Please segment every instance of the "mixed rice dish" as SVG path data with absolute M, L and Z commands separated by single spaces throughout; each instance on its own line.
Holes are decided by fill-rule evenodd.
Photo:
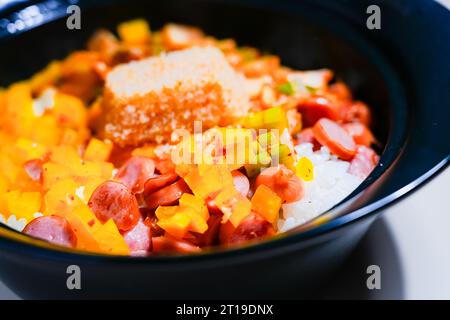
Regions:
M 354 100 L 348 86 L 335 78 L 331 70 L 298 71 L 281 65 L 279 57 L 263 53 L 251 47 L 239 47 L 233 39 L 218 40 L 193 27 L 169 23 L 158 31 L 152 31 L 145 20 L 137 19 L 119 25 L 116 34 L 106 30 L 98 30 L 90 39 L 85 50 L 75 51 L 63 60 L 53 62 L 29 79 L 0 90 L 0 222 L 28 235 L 62 246 L 102 254 L 141 256 L 196 253 L 217 246 L 238 246 L 269 237 L 299 226 L 324 213 L 348 196 L 372 171 L 379 159 L 373 147 L 377 142 L 370 130 L 371 112 L 365 103 Z

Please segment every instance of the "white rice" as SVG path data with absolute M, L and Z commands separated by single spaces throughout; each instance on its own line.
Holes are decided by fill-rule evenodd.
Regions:
M 4 219 L 6 218 L 0 213 L 0 223 L 6 224 L 8 226 L 20 232 L 23 230 L 27 223 L 26 219 L 24 218 L 17 220 L 16 216 L 13 214 L 8 217 L 8 219 Z
M 305 192 L 302 200 L 292 203 L 282 205 L 282 218 L 278 222 L 279 231 L 285 231 L 302 224 L 318 216 L 331 208 L 350 194 L 364 180 L 348 173 L 349 162 L 340 160 L 335 156 L 330 154 L 328 148 L 323 147 L 318 151 L 314 152 L 312 143 L 304 143 L 295 147 L 297 158 L 306 157 L 311 160 L 314 166 L 314 179 L 309 182 L 304 182 Z

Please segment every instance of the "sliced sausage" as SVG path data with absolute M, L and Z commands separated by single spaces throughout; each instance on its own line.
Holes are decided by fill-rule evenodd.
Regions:
M 346 122 L 359 122 L 363 124 L 368 127 L 370 125 L 371 121 L 371 115 L 370 110 L 366 104 L 362 102 L 358 101 L 351 103 L 343 108 L 343 120 Z
M 67 247 L 75 247 L 77 242 L 77 238 L 66 219 L 62 217 L 54 215 L 44 216 L 34 219 L 27 224 L 22 232 L 31 236 L 45 240 L 52 243 Z
M 144 222 L 150 229 L 152 237 L 158 237 L 164 235 L 164 229 L 163 229 L 157 225 L 158 220 L 156 216 L 153 211 L 153 213 L 148 215 L 145 219 Z
M 278 195 L 285 203 L 294 202 L 299 200 L 303 197 L 304 193 L 304 189 L 303 182 L 295 175 L 293 171 L 289 169 L 282 165 L 276 167 L 271 167 L 264 170 L 260 173 L 256 179 L 255 184 L 255 191 L 258 186 L 263 184 L 268 187 Z
M 316 122 L 322 118 L 328 118 L 334 120 L 339 120 L 341 113 L 341 104 L 337 101 L 331 96 L 319 95 L 315 95 L 301 102 L 297 106 L 298 111 L 302 114 L 302 122 L 305 127 L 309 127 L 314 126 Z
M 355 143 L 359 145 L 363 145 L 367 147 L 369 147 L 375 142 L 375 138 L 371 132 L 364 124 L 356 122 L 352 122 L 354 123 L 347 123 L 343 125 L 343 128 L 352 136 Z
M 145 182 L 144 187 L 144 195 L 148 195 L 174 182 L 178 179 L 178 175 L 174 173 L 167 173 L 169 174 L 165 174 L 154 176 L 150 178 Z
M 201 251 L 200 247 L 196 246 L 189 242 L 184 240 L 179 240 L 167 235 L 157 237 L 152 237 L 152 252 L 156 254 L 165 253 L 196 253 Z
M 155 192 L 148 194 L 144 195 L 144 199 L 147 207 L 151 209 L 155 209 L 160 206 L 164 206 L 176 204 L 183 194 L 191 191 L 186 183 L 183 179 L 179 179 L 179 180 Z
M 229 221 L 221 226 L 220 235 L 220 240 L 221 244 L 236 244 L 245 242 L 274 235 L 275 231 L 272 225 L 256 213 L 252 213 L 240 222 L 237 228 L 234 228 L 232 224 Z
M 144 157 L 140 156 L 133 156 L 121 167 L 115 177 L 119 181 L 129 188 L 133 193 L 139 193 L 143 191 L 145 182 L 154 175 L 155 165 L 153 161 L 149 158 Z
M 345 131 L 340 125 L 330 119 L 322 118 L 314 125 L 313 130 L 314 135 L 317 140 L 323 145 L 328 147 L 332 153 L 344 160 L 351 160 L 356 153 L 356 146 L 354 141 L 350 134 Z
M 143 219 L 139 219 L 138 223 L 130 230 L 124 233 L 123 234 L 124 239 L 128 246 L 132 255 L 141 255 L 142 253 L 150 251 L 151 247 L 151 229 L 148 225 L 144 223 Z
M 124 184 L 113 181 L 106 181 L 97 187 L 94 191 L 88 203 L 89 206 L 95 214 L 98 219 L 103 223 L 110 219 L 113 219 L 119 230 L 124 231 L 130 230 L 137 224 L 140 217 L 140 213 L 136 198 Z
M 379 161 L 379 156 L 370 148 L 363 146 L 359 146 L 357 153 L 353 160 L 351 161 L 349 169 L 349 173 L 364 179 L 369 175 Z
M 161 174 L 174 173 L 175 171 L 175 165 L 171 159 L 170 156 L 165 156 L 162 158 L 155 158 L 153 159 L 155 163 L 156 170 Z

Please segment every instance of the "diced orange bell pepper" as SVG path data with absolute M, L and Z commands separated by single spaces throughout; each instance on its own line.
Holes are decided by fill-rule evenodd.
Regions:
M 282 202 L 281 198 L 274 192 L 268 187 L 264 185 L 260 185 L 257 189 L 251 200 L 252 210 L 264 217 L 268 222 L 273 223 L 277 220 L 281 206 Z
M 185 193 L 181 196 L 181 197 L 179 201 L 179 206 L 192 208 L 194 210 L 199 214 L 202 219 L 207 220 L 209 219 L 209 213 L 206 205 L 204 200 L 191 194 Z
M 109 159 L 112 149 L 113 145 L 112 145 L 111 141 L 107 140 L 103 141 L 95 138 L 92 138 L 89 143 L 84 153 L 83 159 L 87 160 L 96 161 L 106 161 Z
M 223 188 L 223 178 L 221 174 L 214 165 L 201 165 L 196 169 L 192 169 L 188 174 L 183 177 L 185 181 L 196 196 L 205 199 L 211 194 L 217 192 Z

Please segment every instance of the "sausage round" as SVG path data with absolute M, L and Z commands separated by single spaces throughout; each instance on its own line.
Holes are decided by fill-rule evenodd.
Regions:
M 88 205 L 92 210 L 100 221 L 103 223 L 112 218 L 119 230 L 124 231 L 130 230 L 137 224 L 140 217 L 140 212 L 138 207 L 138 203 L 135 197 L 124 184 L 113 181 L 106 181 L 97 187 L 94 191 L 88 203 Z
M 27 224 L 23 230 L 23 233 L 27 234 L 34 237 L 56 244 L 67 247 L 75 247 L 77 242 L 76 236 L 66 219 L 62 217 L 54 215 L 44 216 L 36 218 L 31 221 Z
M 144 157 L 140 156 L 132 156 L 129 160 L 125 162 L 116 174 L 115 178 L 126 186 L 130 189 L 132 193 L 139 193 L 143 191 L 145 182 L 154 175 L 155 165 L 153 161 L 149 158 Z
M 222 225 L 220 231 L 220 240 L 221 244 L 236 244 L 246 242 L 252 240 L 269 236 L 274 235 L 275 231 L 272 225 L 266 220 L 257 214 L 256 213 L 252 213 L 240 222 L 237 228 L 234 228 L 232 224 L 228 222 Z
M 186 183 L 183 179 L 179 179 L 179 180 L 155 192 L 149 194 L 145 194 L 144 197 L 145 202 L 148 208 L 155 209 L 160 206 L 164 206 L 176 204 L 183 194 L 191 191 Z
M 351 160 L 356 153 L 356 145 L 351 135 L 346 131 L 337 123 L 331 120 L 326 118 L 322 118 L 314 125 L 313 130 L 314 135 L 317 140 L 323 145 L 329 148 L 331 152 L 339 157 L 344 160 Z

